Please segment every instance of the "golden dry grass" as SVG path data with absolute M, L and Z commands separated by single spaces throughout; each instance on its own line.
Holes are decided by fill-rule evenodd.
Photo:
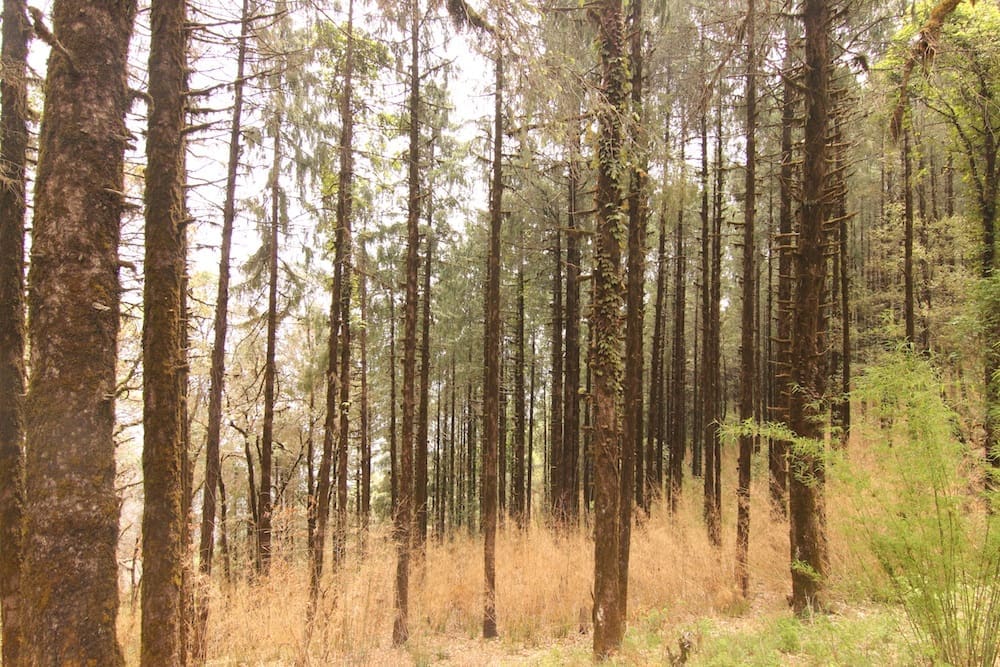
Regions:
M 441 544 L 431 540 L 424 560 L 411 568 L 410 641 L 405 649 L 392 649 L 394 551 L 385 525 L 373 529 L 362 557 L 355 538 L 345 566 L 326 576 L 312 634 L 307 637 L 305 620 L 308 595 L 307 569 L 301 556 L 275 560 L 270 577 L 259 583 L 241 582 L 228 587 L 212 585 L 209 637 L 209 665 L 454 664 L 500 664 L 533 663 L 554 646 L 564 646 L 575 656 L 585 655 L 589 640 L 594 548 L 586 526 L 561 534 L 537 521 L 523 532 L 511 526 L 501 530 L 497 543 L 498 620 L 501 639 L 497 642 L 480 641 L 482 609 L 482 546 L 480 537 L 463 533 Z M 789 589 L 787 524 L 770 518 L 763 484 L 754 487 L 751 550 L 752 596 L 747 602 L 738 595 L 734 579 L 735 499 L 728 493 L 724 500 L 724 542 L 721 550 L 711 547 L 701 520 L 701 488 L 689 487 L 676 517 L 659 508 L 637 521 L 633 532 L 630 572 L 629 623 L 663 638 L 664 646 L 656 656 L 633 656 L 641 662 L 666 660 L 682 629 L 701 617 L 732 617 L 783 610 Z M 138 653 L 138 617 L 134 609 L 125 608 L 121 616 L 121 634 L 130 663 Z

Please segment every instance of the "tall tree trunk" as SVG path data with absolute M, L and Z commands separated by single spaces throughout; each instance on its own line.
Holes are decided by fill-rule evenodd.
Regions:
M 655 302 L 654 311 L 654 326 L 652 342 L 649 399 L 648 397 L 645 463 L 644 476 L 641 482 L 644 486 L 643 501 L 643 509 L 648 517 L 653 499 L 659 488 L 657 484 L 657 472 L 662 477 L 662 463 L 657 455 L 658 451 L 662 453 L 663 433 L 662 425 L 665 415 L 664 392 L 665 332 L 667 274 L 669 270 L 666 251 L 667 227 L 666 202 L 659 211 Z
M 621 454 L 618 405 L 621 395 L 623 375 L 622 346 L 622 302 L 626 291 L 622 272 L 621 239 L 625 237 L 622 185 L 623 165 L 623 123 L 629 103 L 627 96 L 628 74 L 621 0 L 601 0 L 590 14 L 596 24 L 601 58 L 601 89 L 605 102 L 598 107 L 599 137 L 597 152 L 597 223 L 595 243 L 594 296 L 591 312 L 591 328 L 594 332 L 589 365 L 593 372 L 593 443 L 595 458 L 595 542 L 594 621 L 594 656 L 603 659 L 620 648 L 625 629 L 624 604 L 620 582 L 620 502 L 631 502 L 631 498 L 620 498 L 619 458 Z
M 563 294 L 561 232 L 557 224 L 553 251 L 554 263 L 552 294 L 551 372 L 550 408 L 549 453 L 547 471 L 549 478 L 549 495 L 553 517 L 558 522 L 566 522 L 568 518 L 563 480 L 565 467 L 563 458 L 564 422 L 563 331 Z
M 619 576 L 621 615 L 624 620 L 627 614 L 629 555 L 633 502 L 642 505 L 642 485 L 635 482 L 642 479 L 643 391 L 644 360 L 643 343 L 644 329 L 647 215 L 646 201 L 648 158 L 643 121 L 643 61 L 642 0 L 632 0 L 628 19 L 630 34 L 630 59 L 632 120 L 626 129 L 634 146 L 635 155 L 629 168 L 628 193 L 628 235 L 625 340 L 623 437 L 621 447 L 619 518 Z
M 30 379 L 25 406 L 26 468 L 22 586 L 33 594 L 25 600 L 23 659 L 29 665 L 70 664 L 123 665 L 123 656 L 115 636 L 118 602 L 116 553 L 119 509 L 115 486 L 114 429 L 116 338 L 119 327 L 118 233 L 124 204 L 123 155 L 127 132 L 124 119 L 129 99 L 126 80 L 127 55 L 136 9 L 134 0 L 97 1 L 57 0 L 53 7 L 53 32 L 65 50 L 52 50 L 48 62 L 36 184 L 29 297 Z
M 371 476 L 372 472 L 371 451 L 370 413 L 368 387 L 368 348 L 367 339 L 369 320 L 368 322 L 367 254 L 363 235 L 360 241 L 359 252 L 358 288 L 359 294 L 361 324 L 359 336 L 360 356 L 360 414 L 361 462 L 361 488 L 360 493 L 361 501 L 359 511 L 361 519 L 362 539 L 365 539 L 368 530 L 371 513 Z
M 703 507 L 704 519 L 708 522 L 714 491 L 712 484 L 714 469 L 713 451 L 708 434 L 712 412 L 711 408 L 713 393 L 710 389 L 712 376 L 712 366 L 719 361 L 710 355 L 712 351 L 710 330 L 711 324 L 711 256 L 709 194 L 708 125 L 708 110 L 706 102 L 705 108 L 701 110 L 700 126 L 701 142 L 701 170 L 700 174 L 701 194 L 701 310 L 701 350 L 699 374 L 699 418 L 697 425 L 695 446 L 701 455 L 699 469 L 703 474 Z
M 791 605 L 797 613 L 825 605 L 823 595 L 828 564 L 824 493 L 825 469 L 822 448 L 821 408 L 816 404 L 824 397 L 826 372 L 822 368 L 825 320 L 822 308 L 826 272 L 825 243 L 823 231 L 826 170 L 826 138 L 828 107 L 828 44 L 829 12 L 826 0 L 805 0 L 803 16 L 805 28 L 805 118 L 801 224 L 795 261 L 796 277 L 794 333 L 791 360 L 791 383 L 799 389 L 791 394 L 790 427 L 797 436 L 810 442 L 809 446 L 793 446 L 790 451 L 790 469 L 795 472 L 789 478 L 792 593 Z
M 795 83 L 792 79 L 792 21 L 788 20 L 785 26 L 785 54 L 783 62 L 779 184 L 779 219 L 778 234 L 775 240 L 778 250 L 777 347 L 772 371 L 775 397 L 771 418 L 787 423 L 789 419 L 789 403 L 792 391 L 791 380 L 791 347 L 793 316 L 793 259 L 796 242 L 793 225 L 792 209 L 793 151 L 792 132 L 796 110 Z M 769 444 L 769 490 L 772 509 L 781 517 L 787 514 L 788 475 L 788 451 L 790 443 L 779 439 L 772 439 Z
M 685 451 L 685 442 L 687 434 L 685 422 L 686 410 L 686 379 L 687 371 L 685 337 L 686 293 L 687 280 L 686 260 L 684 238 L 684 215 L 686 187 L 685 150 L 686 128 L 682 128 L 680 140 L 680 161 L 681 165 L 680 186 L 681 190 L 679 199 L 675 232 L 675 256 L 674 335 L 672 343 L 671 402 L 670 435 L 668 488 L 670 511 L 676 513 L 683 488 L 683 462 Z
M 180 665 L 186 663 L 186 651 L 182 637 L 186 619 L 183 612 L 184 538 L 187 528 L 184 495 L 186 465 L 185 410 L 182 370 L 186 365 L 186 349 L 182 344 L 184 316 L 183 310 L 184 242 L 184 145 L 186 70 L 186 3 L 155 0 L 151 5 L 151 35 L 149 59 L 149 86 L 150 104 L 146 147 L 144 297 L 143 328 L 143 502 L 142 538 L 144 557 L 141 590 L 141 664 L 150 666 L 167 664 Z
M 403 421 L 400 448 L 398 500 L 394 520 L 394 535 L 397 547 L 397 564 L 395 580 L 395 616 L 393 630 L 393 645 L 399 646 L 405 643 L 409 636 L 408 625 L 409 566 L 412 544 L 413 522 L 413 475 L 414 425 L 416 414 L 416 337 L 417 331 L 420 203 L 422 197 L 420 181 L 420 61 L 419 40 L 421 13 L 419 0 L 409 0 L 410 24 L 409 98 L 408 102 L 409 124 L 408 181 L 407 239 L 404 320 L 403 398 Z
M 389 371 L 390 381 L 390 407 L 389 436 L 390 458 L 390 491 L 392 515 L 394 517 L 398 507 L 399 463 L 397 433 L 397 379 L 396 330 L 395 297 L 390 288 L 388 296 L 390 309 Z
M 339 172 L 337 197 L 336 220 L 341 281 L 339 294 L 332 295 L 334 300 L 339 298 L 340 318 L 339 348 L 340 358 L 338 391 L 339 429 L 337 466 L 337 516 L 334 540 L 334 563 L 342 563 L 346 554 L 348 502 L 348 455 L 350 424 L 351 386 L 351 297 L 353 288 L 352 275 L 352 238 L 354 158 L 353 151 L 354 121 L 353 107 L 354 35 L 353 29 L 354 1 L 349 0 L 345 54 L 343 60 L 343 89 L 340 102 L 341 132 L 339 151 Z M 334 360 L 330 359 L 331 369 Z
M 511 475 L 511 513 L 518 527 L 524 527 L 526 518 L 525 503 L 525 397 L 525 318 L 524 227 L 522 224 L 520 232 L 520 253 L 517 271 L 517 319 L 515 339 L 514 384 L 514 410 L 515 416 L 513 461 Z
M 426 547 L 428 520 L 428 457 L 429 441 L 428 434 L 429 416 L 430 366 L 431 276 L 434 242 L 432 228 L 432 217 L 429 211 L 427 217 L 428 225 L 421 306 L 422 310 L 420 385 L 419 408 L 416 445 L 414 453 L 415 475 L 415 500 L 416 532 L 414 536 L 415 547 L 422 555 Z
M 563 392 L 562 466 L 564 484 L 561 488 L 562 497 L 559 503 L 565 517 L 575 519 L 579 514 L 579 487 L 580 415 L 580 326 L 581 322 L 580 289 L 581 258 L 577 209 L 578 205 L 580 138 L 579 132 L 575 132 L 570 150 L 570 158 L 568 168 L 568 205 L 566 239 L 565 302 L 565 372 Z
M 914 285 L 913 262 L 913 240 L 914 218 L 912 172 L 911 135 L 908 117 L 904 122 L 902 150 L 901 154 L 903 173 L 904 229 L 904 263 L 903 267 L 904 281 L 904 313 L 905 339 L 908 345 L 913 345 L 915 340 Z
M 536 367 L 536 346 L 535 333 L 532 331 L 531 346 L 531 366 L 529 380 L 528 430 L 527 441 L 527 456 L 525 490 L 525 517 L 526 523 L 530 524 L 532 514 L 533 476 L 533 462 L 535 431 Z
M 756 56 L 755 9 L 754 0 L 748 0 L 745 29 L 746 35 L 746 152 L 743 242 L 743 274 L 741 316 L 741 346 L 739 418 L 742 423 L 755 418 L 754 387 L 756 350 L 754 345 L 756 280 L 754 227 L 756 210 Z M 750 481 L 754 437 L 748 433 L 740 434 L 739 448 L 737 502 L 737 580 L 744 599 L 749 597 Z
M 716 546 L 721 545 L 721 425 L 723 420 L 724 390 L 722 383 L 721 322 L 721 248 L 724 180 L 722 104 L 720 99 L 716 114 L 716 137 L 715 182 L 713 213 L 711 284 L 711 319 L 709 345 L 710 358 L 715 361 L 710 365 L 711 381 L 709 387 L 711 394 L 709 405 L 711 409 L 708 419 L 709 432 L 706 438 L 706 448 L 711 447 L 713 464 L 711 509 L 709 515 L 709 537 Z
M 484 351 L 484 422 L 481 519 L 484 536 L 484 568 L 485 576 L 483 638 L 497 637 L 495 570 L 495 544 L 497 524 L 497 452 L 499 441 L 499 409 L 501 345 L 500 290 L 502 201 L 503 188 L 502 175 L 504 61 L 498 44 L 495 60 L 494 126 L 492 175 L 490 203 L 490 226 L 485 301 Z
M 0 215 L 0 361 L 0 617 L 2 625 L 2 664 L 21 665 L 23 639 L 21 635 L 25 608 L 20 592 L 20 572 L 22 560 L 22 519 L 24 507 L 24 431 L 23 398 L 25 382 L 24 351 L 24 281 L 26 158 L 28 139 L 27 114 L 27 48 L 30 31 L 24 0 L 4 0 L 2 47 L 3 77 L 0 81 Z
M 278 249 L 281 205 L 280 173 L 282 156 L 281 133 L 283 115 L 279 112 L 273 117 L 273 160 L 270 187 L 271 204 L 269 238 L 268 242 L 269 268 L 266 345 L 264 375 L 264 409 L 260 456 L 260 484 L 258 494 L 258 504 L 259 522 L 257 526 L 257 548 L 258 574 L 267 575 L 269 571 L 272 545 L 272 521 L 273 503 L 272 499 L 273 439 L 276 372 L 276 360 L 278 261 Z
M 199 571 L 204 578 L 210 578 L 214 551 L 215 532 L 216 488 L 221 489 L 221 471 L 220 448 L 222 416 L 222 401 L 225 383 L 225 345 L 228 326 L 228 311 L 231 245 L 235 210 L 236 181 L 239 164 L 245 66 L 249 25 L 249 0 L 243 0 L 234 87 L 234 101 L 231 119 L 226 185 L 224 203 L 217 292 L 213 326 L 214 336 L 211 357 L 208 418 L 205 451 L 205 474 L 199 548 Z M 199 664 L 205 656 L 207 638 L 206 634 L 209 606 L 204 591 L 198 602 L 194 643 L 194 661 Z M 312 518 L 315 514 L 315 508 L 311 506 L 307 509 Z

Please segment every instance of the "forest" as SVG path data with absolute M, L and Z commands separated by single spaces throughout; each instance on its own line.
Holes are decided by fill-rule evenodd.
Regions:
M 3 0 L 0 82 L 0 611 L 3 666 L 412 665 L 1000 665 L 1000 277 L 995 226 L 1000 185 L 1000 0 L 540 0 L 42 0 Z

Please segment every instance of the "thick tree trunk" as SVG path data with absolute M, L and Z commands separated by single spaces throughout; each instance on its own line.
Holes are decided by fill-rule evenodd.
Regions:
M 123 665 L 123 656 L 116 640 L 118 500 L 115 490 L 114 425 L 116 341 L 119 325 L 118 243 L 123 200 L 123 155 L 127 132 L 124 119 L 129 100 L 126 77 L 128 47 L 137 5 L 131 0 L 99 1 L 57 0 L 53 8 L 53 31 L 66 51 L 53 50 L 48 62 L 36 184 L 29 299 L 30 381 L 25 405 L 26 447 L 23 590 L 32 590 L 24 621 L 24 663 L 32 665 Z
M 824 398 L 826 373 L 823 368 L 825 318 L 822 307 L 826 275 L 825 240 L 823 232 L 826 171 L 826 138 L 828 107 L 828 44 L 829 10 L 826 0 L 805 0 L 803 16 L 805 28 L 805 118 L 801 226 L 795 258 L 795 314 L 791 361 L 791 383 L 798 389 L 791 394 L 789 423 L 793 433 L 811 444 L 793 446 L 790 450 L 790 469 L 795 472 L 789 478 L 792 593 L 791 605 L 798 614 L 824 605 L 823 595 L 828 564 L 824 493 L 825 475 L 820 401 Z
M 30 31 L 24 0 L 4 0 L 2 47 L 3 77 L 0 81 L 0 214 L 0 617 L 2 624 L 2 664 L 21 665 L 23 639 L 21 635 L 25 608 L 20 593 L 20 572 L 22 560 L 22 519 L 24 507 L 24 431 L 23 398 L 25 382 L 24 352 L 25 348 L 24 331 L 25 170 L 28 139 L 27 114 L 27 48 Z
M 235 213 L 236 180 L 239 165 L 245 65 L 249 24 L 249 0 L 243 0 L 234 87 L 234 101 L 231 119 L 226 186 L 224 203 L 217 294 L 214 317 L 214 336 L 211 356 L 208 419 L 205 452 L 205 474 L 199 548 L 199 571 L 205 579 L 211 576 L 215 538 L 216 488 L 221 489 L 221 471 L 220 448 L 222 416 L 222 401 L 225 383 L 225 345 L 228 326 L 228 309 L 232 236 Z M 208 612 L 207 600 L 203 594 L 198 601 L 194 645 L 194 662 L 203 661 L 206 649 Z M 307 510 L 314 517 L 315 508 L 311 506 Z
M 498 48 L 495 58 L 496 69 L 494 101 L 493 156 L 490 207 L 490 226 L 485 301 L 484 351 L 484 433 L 482 459 L 481 522 L 484 535 L 484 568 L 485 576 L 483 638 L 497 637 L 495 566 L 495 546 L 497 523 L 497 451 L 499 443 L 499 409 L 501 344 L 500 289 L 502 201 L 503 188 L 502 175 L 504 60 Z
M 601 55 L 602 90 L 604 101 L 598 108 L 599 136 L 597 151 L 597 223 L 595 243 L 594 296 L 591 313 L 591 328 L 594 333 L 590 354 L 590 367 L 593 372 L 593 404 L 594 410 L 593 443 L 595 458 L 595 529 L 594 658 L 603 659 L 620 648 L 625 629 L 624 604 L 620 582 L 620 502 L 631 502 L 631 498 L 620 498 L 619 460 L 621 455 L 618 405 L 621 395 L 623 372 L 622 347 L 622 311 L 625 288 L 622 272 L 621 239 L 625 237 L 625 216 L 621 180 L 623 173 L 623 122 L 628 109 L 625 39 L 621 0 L 601 0 L 590 14 L 596 22 Z
M 403 379 L 403 412 L 402 439 L 400 446 L 398 500 L 394 520 L 394 533 L 397 549 L 397 564 L 395 580 L 395 613 L 392 644 L 399 647 L 408 640 L 409 563 L 411 554 L 414 510 L 413 505 L 413 457 L 416 410 L 416 351 L 419 256 L 419 219 L 422 194 L 420 184 L 420 64 L 419 38 L 421 13 L 419 0 L 409 0 L 410 20 L 409 109 L 408 195 L 404 330 Z
M 151 33 L 149 63 L 149 85 L 150 105 L 146 146 L 144 298 L 143 329 L 143 504 L 142 537 L 144 556 L 141 595 L 141 665 L 185 664 L 187 651 L 182 638 L 185 619 L 183 611 L 184 538 L 188 526 L 184 500 L 185 474 L 185 390 L 181 371 L 186 367 L 186 351 L 182 343 L 184 255 L 184 143 L 186 71 L 186 3 L 155 0 L 151 6 Z
M 756 277 L 754 228 L 756 209 L 756 78 L 755 9 L 754 0 L 748 0 L 747 16 L 745 25 L 747 66 L 746 75 L 746 152 L 743 242 L 743 274 L 741 316 L 741 352 L 739 418 L 744 422 L 755 418 L 754 387 L 756 350 L 754 346 Z M 754 437 L 750 434 L 741 434 L 739 441 L 739 459 L 738 463 L 736 563 L 738 584 L 744 599 L 749 597 L 750 481 Z

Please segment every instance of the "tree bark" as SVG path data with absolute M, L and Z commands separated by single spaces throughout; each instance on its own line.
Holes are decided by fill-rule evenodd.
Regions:
M 621 396 L 623 374 L 622 345 L 622 320 L 623 298 L 626 291 L 622 273 L 621 240 L 626 234 L 621 178 L 623 173 L 623 122 L 628 110 L 625 39 L 621 0 L 601 0 L 590 14 L 596 25 L 601 56 L 601 90 L 603 98 L 597 110 L 599 126 L 597 153 L 597 223 L 595 243 L 594 296 L 591 313 L 591 328 L 594 333 L 590 354 L 590 367 L 593 373 L 593 443 L 595 458 L 595 532 L 594 637 L 594 658 L 602 659 L 620 649 L 625 629 L 624 604 L 620 582 L 620 502 L 631 502 L 631 498 L 622 498 L 619 473 L 620 441 L 618 404 Z
M 789 466 L 793 473 L 789 478 L 792 593 L 791 604 L 797 613 L 824 606 L 824 592 L 828 563 L 824 494 L 825 476 L 820 400 L 824 399 L 826 374 L 823 368 L 825 318 L 822 307 L 826 276 L 825 241 L 822 227 L 825 215 L 824 196 L 827 166 L 826 136 L 828 111 L 829 9 L 826 0 L 805 0 L 803 15 L 805 30 L 805 112 L 801 220 L 795 263 L 796 288 L 795 293 L 794 332 L 791 354 L 791 383 L 799 389 L 792 393 L 790 403 L 790 427 L 795 434 L 810 443 L 791 447 Z
M 416 347 L 418 292 L 420 202 L 422 197 L 420 181 L 420 96 L 419 39 L 421 12 L 419 0 L 409 0 L 410 28 L 409 97 L 408 103 L 409 123 L 407 241 L 404 319 L 403 406 L 402 440 L 400 446 L 398 501 L 394 521 L 394 535 L 397 547 L 397 564 L 395 582 L 395 613 L 392 644 L 399 647 L 408 640 L 408 610 L 409 572 L 413 527 L 413 462 L 415 409 Z
M 497 525 L 497 451 L 499 443 L 499 410 L 501 345 L 500 290 L 502 206 L 503 183 L 502 178 L 504 61 L 498 44 L 495 59 L 495 77 L 492 178 L 490 195 L 490 224 L 485 301 L 484 350 L 484 433 L 482 459 L 481 520 L 484 537 L 484 563 L 485 579 L 483 633 L 485 639 L 497 637 L 495 565 L 495 545 Z
M 754 345 L 756 280 L 754 227 L 756 210 L 756 82 L 755 6 L 754 0 L 748 0 L 745 28 L 746 34 L 746 151 L 743 238 L 741 329 L 740 398 L 739 416 L 742 423 L 755 418 L 754 394 L 755 362 L 756 349 Z M 750 578 L 749 563 L 751 460 L 753 451 L 754 436 L 744 432 L 739 439 L 738 483 L 737 494 L 737 580 L 743 597 L 748 599 Z
M 272 488 L 274 409 L 275 405 L 277 316 L 278 250 L 281 205 L 280 171 L 282 156 L 281 132 L 282 124 L 282 114 L 278 111 L 272 120 L 273 142 L 273 160 L 270 185 L 271 208 L 268 246 L 269 270 L 266 345 L 264 375 L 264 411 L 262 429 L 260 457 L 260 482 L 258 494 L 257 557 L 259 575 L 268 575 L 270 566 L 272 542 L 272 513 L 273 509 Z
M 187 359 L 183 340 L 184 234 L 184 129 L 186 117 L 186 3 L 154 0 L 151 5 L 151 34 L 149 60 L 149 87 L 150 103 L 146 146 L 143 350 L 143 502 L 142 537 L 144 558 L 141 591 L 141 665 L 185 664 L 187 651 L 183 641 L 184 611 L 183 588 L 187 515 L 184 502 L 185 472 L 185 390 L 182 381 Z
M 422 299 L 420 388 L 419 409 L 415 455 L 415 488 L 416 532 L 414 536 L 415 546 L 422 555 L 426 546 L 428 523 L 428 506 L 429 500 L 428 487 L 429 413 L 430 369 L 431 277 L 434 244 L 431 214 L 427 213 L 428 226 L 423 280 Z
M 687 371 L 685 337 L 686 293 L 686 260 L 684 238 L 684 212 L 686 193 L 685 144 L 683 130 L 680 142 L 680 157 L 681 169 L 680 186 L 681 190 L 675 232 L 675 256 L 674 333 L 672 347 L 671 398 L 670 402 L 671 410 L 670 448 L 668 493 L 671 512 L 676 513 L 683 488 L 685 442 L 687 434 L 685 422 L 686 410 L 686 375 Z
M 566 240 L 565 293 L 565 361 L 562 368 L 565 372 L 563 391 L 562 463 L 560 468 L 563 472 L 560 506 L 565 518 L 575 520 L 579 513 L 579 499 L 580 403 L 580 326 L 581 322 L 580 287 L 581 254 L 580 250 L 578 213 L 580 136 L 576 131 L 571 144 L 568 170 L 568 204 Z
M 26 447 L 23 590 L 32 590 L 24 624 L 24 662 L 33 665 L 123 665 L 123 656 L 116 640 L 118 500 L 115 490 L 114 423 L 116 340 L 119 324 L 118 244 L 123 201 L 123 155 L 127 132 L 124 121 L 129 99 L 126 80 L 127 54 L 136 8 L 134 0 L 98 1 L 58 0 L 53 7 L 53 31 L 65 50 L 53 50 L 48 63 L 36 185 L 29 292 L 30 381 L 25 405 Z
M 619 576 L 621 615 L 623 619 L 627 616 L 629 556 L 633 503 L 642 504 L 642 483 L 642 461 L 644 356 L 643 347 L 645 303 L 646 246 L 648 205 L 646 201 L 648 158 L 643 120 L 643 63 L 642 0 L 632 0 L 628 20 L 630 35 L 631 112 L 633 118 L 627 129 L 635 152 L 629 169 L 627 265 L 623 423 L 623 436 L 621 444 L 619 519 Z
M 0 614 L 2 633 L 0 662 L 9 665 L 21 665 L 23 638 L 21 634 L 25 610 L 20 587 L 20 572 L 22 565 L 22 520 L 24 509 L 24 411 L 25 366 L 24 280 L 26 160 L 28 140 L 27 109 L 27 52 L 30 29 L 24 0 L 4 0 L 2 47 L 3 77 L 0 81 L 0 232 L 0 378 Z
M 511 476 L 511 513 L 518 527 L 524 528 L 526 518 L 525 501 L 525 430 L 526 426 L 525 419 L 525 316 L 524 227 L 522 224 L 520 236 L 520 252 L 517 271 L 517 320 L 515 338 L 514 383 L 514 449 Z

